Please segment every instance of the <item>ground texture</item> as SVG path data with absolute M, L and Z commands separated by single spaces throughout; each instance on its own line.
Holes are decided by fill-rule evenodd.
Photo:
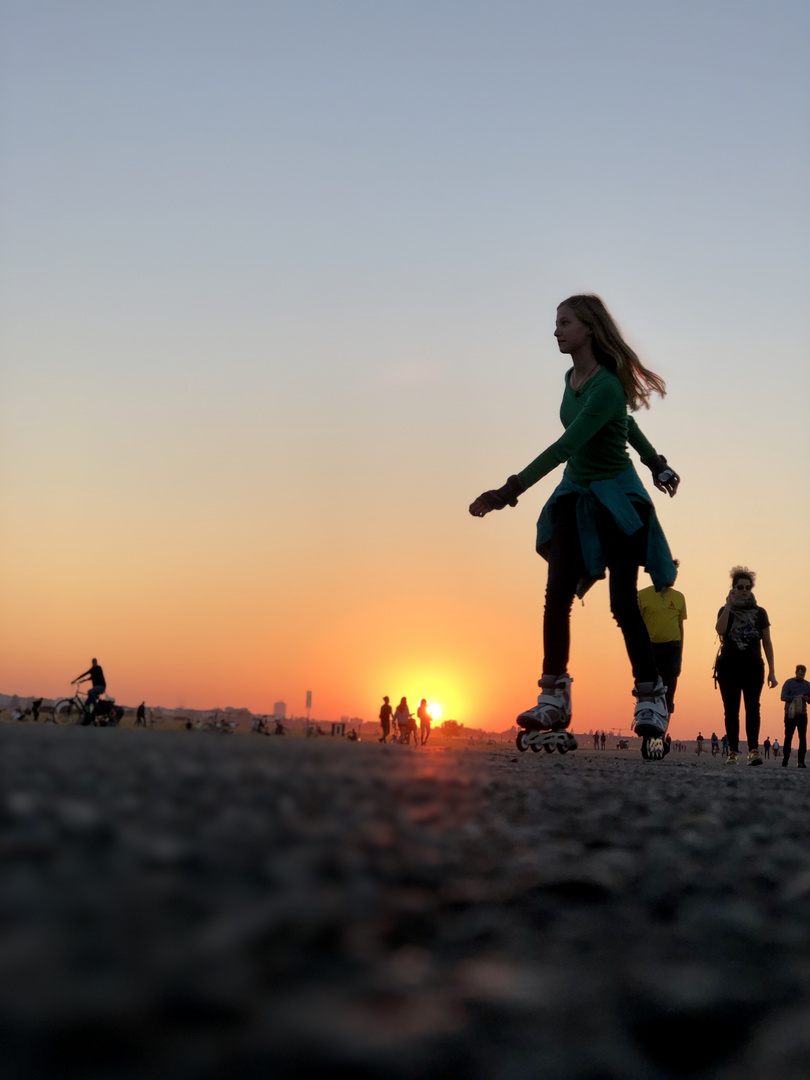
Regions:
M 279 1080 L 295 1077 L 499 1080 L 653 1080 L 684 1076 L 706 1080 L 805 1080 L 810 1064 L 810 770 L 734 767 L 686 754 L 647 764 L 635 753 L 580 751 L 571 755 L 409 748 L 314 740 L 3 725 L 0 729 L 0 1038 L 4 1078 Z

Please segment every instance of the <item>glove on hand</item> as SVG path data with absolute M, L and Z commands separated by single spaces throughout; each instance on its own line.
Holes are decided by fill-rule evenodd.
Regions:
M 501 510 L 507 505 L 513 507 L 517 505 L 518 497 L 526 490 L 517 475 L 509 476 L 506 483 L 500 488 L 485 492 L 472 503 L 469 508 L 470 513 L 474 516 L 482 517 L 492 510 Z
M 659 490 L 667 493 L 673 498 L 680 482 L 680 476 L 668 465 L 665 457 L 661 455 L 655 455 L 641 460 L 651 471 L 654 485 Z

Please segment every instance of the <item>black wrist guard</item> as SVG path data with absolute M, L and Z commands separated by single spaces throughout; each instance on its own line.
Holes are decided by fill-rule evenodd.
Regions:
M 506 483 L 500 488 L 485 492 L 480 498 L 485 501 L 491 510 L 501 510 L 507 505 L 513 507 L 517 506 L 518 498 L 526 490 L 517 475 L 509 476 Z
M 660 485 L 665 484 L 674 478 L 675 474 L 674 470 L 668 466 L 666 458 L 662 455 L 655 455 L 641 460 L 651 471 L 656 485 Z

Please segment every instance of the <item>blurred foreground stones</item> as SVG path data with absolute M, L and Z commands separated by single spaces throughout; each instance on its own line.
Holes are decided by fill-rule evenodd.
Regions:
M 519 754 L 513 749 L 469 750 L 207 734 L 3 725 L 0 729 L 0 1038 L 4 1077 L 243 1080 L 296 1077 L 611 1080 L 689 1077 L 711 1080 L 797 1080 L 810 1074 L 810 780 L 798 769 L 732 767 L 686 755 L 648 764 L 634 753 Z

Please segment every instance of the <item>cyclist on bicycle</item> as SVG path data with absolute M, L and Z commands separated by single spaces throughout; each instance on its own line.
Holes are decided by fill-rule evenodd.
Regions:
M 719 752 L 719 740 L 716 732 L 713 732 L 711 736 L 711 748 L 712 756 L 716 756 Z
M 71 681 L 73 685 L 90 679 L 92 685 L 90 689 L 87 693 L 87 704 L 88 712 L 94 714 L 97 700 L 106 692 L 106 684 L 103 671 L 96 658 L 92 658 L 91 668 Z

